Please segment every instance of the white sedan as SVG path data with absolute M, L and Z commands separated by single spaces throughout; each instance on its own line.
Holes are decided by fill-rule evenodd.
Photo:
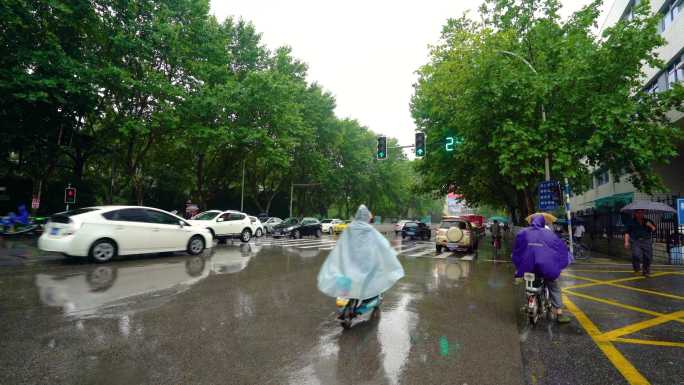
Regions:
M 249 242 L 255 232 L 252 227 L 252 223 L 250 219 L 245 213 L 229 210 L 225 211 L 215 210 L 211 210 L 200 213 L 188 221 L 194 225 L 206 228 L 209 230 L 214 238 L 221 240 L 228 238 L 238 238 L 243 242 Z
M 322 232 L 328 234 L 333 234 L 333 229 L 334 225 L 339 224 L 344 222 L 340 219 L 325 219 L 321 221 L 322 228 Z
M 119 255 L 125 255 L 182 251 L 186 251 L 192 255 L 197 255 L 213 245 L 211 232 L 201 227 L 193 226 L 186 220 L 165 211 L 153 208 L 137 206 L 101 206 L 77 209 L 52 215 L 45 226 L 45 230 L 38 241 L 39 248 L 44 251 L 57 252 L 70 256 L 89 257 L 96 262 L 107 262 Z

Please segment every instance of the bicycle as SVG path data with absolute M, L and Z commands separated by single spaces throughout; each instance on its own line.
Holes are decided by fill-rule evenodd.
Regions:
M 585 260 L 590 258 L 589 249 L 585 245 L 581 243 L 574 239 L 573 246 L 573 256 L 575 260 Z M 569 250 L 570 246 L 570 242 L 568 237 L 564 235 L 563 239 Z
M 526 309 L 530 325 L 534 325 L 542 318 L 550 319 L 553 317 L 553 313 L 550 298 L 550 293 L 542 277 L 537 279 L 534 273 L 525 273 L 523 277 L 526 285 L 525 290 L 527 298 L 527 304 Z

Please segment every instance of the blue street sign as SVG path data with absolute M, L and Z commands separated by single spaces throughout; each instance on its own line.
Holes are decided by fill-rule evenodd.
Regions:
M 540 183 L 538 187 L 539 199 L 539 209 L 542 211 L 553 211 L 561 205 L 561 190 L 560 185 L 558 181 L 545 181 Z
M 677 202 L 678 222 L 679 226 L 684 226 L 684 198 L 680 198 L 676 200 L 678 201 Z

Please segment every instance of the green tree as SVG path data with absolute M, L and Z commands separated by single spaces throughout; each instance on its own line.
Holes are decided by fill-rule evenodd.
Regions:
M 682 87 L 653 96 L 642 89 L 643 65 L 661 66 L 653 51 L 664 42 L 657 32 L 658 16 L 650 16 L 647 1 L 636 7 L 634 19 L 621 21 L 598 38 L 591 31 L 598 21 L 600 1 L 596 1 L 564 20 L 558 16 L 559 4 L 556 0 L 487 0 L 480 10 L 482 22 L 473 21 L 465 17 L 449 20 L 444 27 L 441 42 L 432 49 L 431 61 L 421 68 L 411 108 L 418 126 L 428 133 L 429 142 L 436 146 L 448 135 L 459 136 L 464 142 L 452 153 L 436 150 L 418 166 L 427 181 L 428 190 L 446 191 L 454 189 L 472 203 L 506 207 L 519 218 L 534 209 L 535 186 L 544 178 L 544 157 L 550 157 L 552 178 L 569 178 L 577 192 L 587 188 L 593 169 L 608 169 L 616 175 L 627 174 L 630 181 L 646 192 L 662 187 L 659 178 L 653 171 L 653 164 L 667 161 L 676 153 L 675 146 L 682 133 L 668 121 L 665 113 L 674 106 L 682 108 Z M 546 121 L 542 121 L 542 112 L 546 113 Z

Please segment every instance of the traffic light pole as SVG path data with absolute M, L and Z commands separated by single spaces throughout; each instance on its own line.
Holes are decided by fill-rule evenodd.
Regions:
M 69 204 L 67 199 L 66 206 L 66 210 L 68 213 L 69 209 Z M 71 184 L 69 182 L 67 189 L 70 189 L 71 188 Z

